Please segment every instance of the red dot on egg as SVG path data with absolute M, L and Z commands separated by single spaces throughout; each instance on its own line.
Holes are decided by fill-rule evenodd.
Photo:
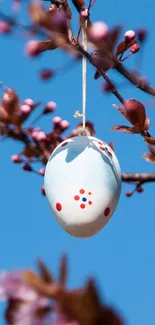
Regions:
M 75 200 L 79 200 L 81 198 L 77 195 L 75 195 L 74 198 Z
M 92 201 L 88 201 L 88 204 L 91 205 L 92 205 Z
M 80 191 L 80 194 L 84 194 L 85 192 L 85 190 L 84 189 L 80 189 L 79 193 Z
M 56 208 L 59 212 L 60 211 L 62 210 L 62 206 L 58 201 L 56 204 Z
M 68 143 L 69 142 L 64 142 L 61 146 L 63 147 L 67 145 Z
M 104 151 L 105 150 L 104 147 L 100 146 L 100 148 L 99 146 L 100 150 Z
M 88 195 L 91 195 L 93 193 L 89 192 L 88 191 Z
M 110 208 L 108 206 L 104 211 L 104 216 L 107 217 L 108 217 L 108 216 L 110 212 Z
M 85 208 L 85 204 L 81 204 L 80 206 L 83 210 Z

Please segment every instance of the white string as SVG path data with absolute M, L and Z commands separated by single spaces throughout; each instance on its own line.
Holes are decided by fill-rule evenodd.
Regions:
M 85 130 L 86 124 L 86 85 L 87 79 L 86 81 L 87 71 L 87 60 L 85 56 L 83 54 L 82 63 L 82 106 L 83 122 L 83 130 Z M 82 44 L 85 50 L 87 49 L 87 40 L 86 33 L 87 23 L 87 19 L 85 22 L 84 28 L 82 28 Z
M 83 117 L 82 118 L 83 124 L 82 130 L 83 128 L 83 131 L 86 131 L 86 85 L 87 79 L 86 81 L 87 69 L 87 60 L 85 56 L 83 54 L 82 63 L 82 114 L 78 111 L 75 112 L 74 117 L 79 118 Z M 87 24 L 87 20 L 85 20 L 84 27 L 82 27 L 82 44 L 84 49 L 86 50 L 87 48 L 87 41 L 86 32 Z

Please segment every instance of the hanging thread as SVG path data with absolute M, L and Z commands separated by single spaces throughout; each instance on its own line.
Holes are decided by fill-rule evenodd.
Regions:
M 82 114 L 77 111 L 75 112 L 74 117 L 79 118 L 83 117 L 82 118 L 83 125 L 82 128 L 84 132 L 86 129 L 86 85 L 87 79 L 86 81 L 87 71 L 87 60 L 85 56 L 83 54 L 82 63 Z M 84 27 L 82 27 L 82 44 L 84 49 L 86 50 L 87 48 L 87 39 L 86 32 L 87 24 L 87 20 L 85 20 Z
M 82 65 L 82 105 L 83 121 L 83 130 L 85 130 L 86 124 L 86 83 L 87 67 L 87 60 L 85 56 L 83 54 Z M 86 19 L 84 28 L 82 28 L 82 43 L 85 50 L 87 49 L 87 42 L 86 31 L 87 25 L 87 21 Z

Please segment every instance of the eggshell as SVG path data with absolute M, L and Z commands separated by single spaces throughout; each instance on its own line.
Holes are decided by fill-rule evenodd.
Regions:
M 121 173 L 119 163 L 113 150 L 103 141 L 91 136 L 83 136 L 79 135 L 71 138 L 64 141 L 55 149 L 50 157 L 46 167 L 44 181 L 46 196 L 50 207 L 56 219 L 63 229 L 74 237 L 85 238 L 95 235 L 107 224 L 115 210 L 119 200 L 122 182 L 121 179 Z

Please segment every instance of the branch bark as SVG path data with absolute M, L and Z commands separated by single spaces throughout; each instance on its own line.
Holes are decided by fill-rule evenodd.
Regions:
M 155 173 L 122 173 L 122 181 L 125 182 L 129 183 L 132 182 L 132 183 L 137 182 L 140 184 L 142 184 L 150 182 L 155 182 Z
M 119 62 L 116 58 L 115 63 L 115 69 L 129 81 L 134 85 L 143 91 L 147 93 L 153 95 L 151 96 L 155 96 L 155 88 L 151 87 L 147 82 L 143 82 L 141 77 L 136 76 L 135 74 L 129 71 L 123 66 L 121 62 Z

